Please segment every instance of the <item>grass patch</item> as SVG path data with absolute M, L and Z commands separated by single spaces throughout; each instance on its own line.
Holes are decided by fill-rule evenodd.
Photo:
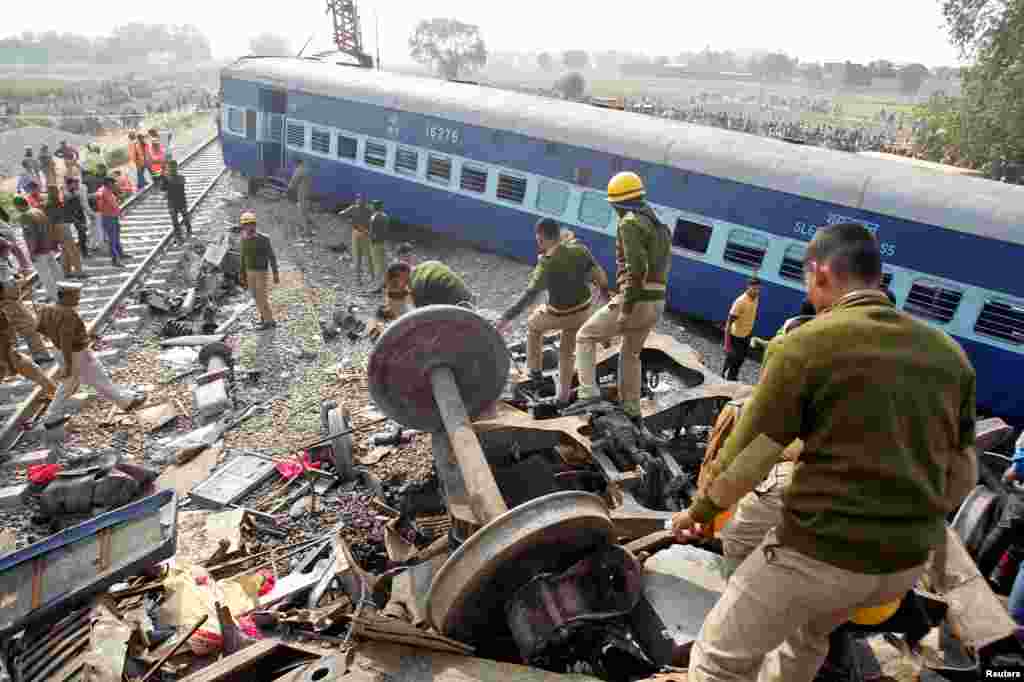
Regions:
M 0 205 L 10 216 L 13 221 L 16 214 L 13 204 L 14 193 L 10 192 L 0 192 Z
M 0 98 L 27 97 L 36 97 L 54 95 L 62 95 L 66 87 L 65 81 L 41 78 L 34 79 L 28 78 L 18 78 L 16 79 L 0 79 Z

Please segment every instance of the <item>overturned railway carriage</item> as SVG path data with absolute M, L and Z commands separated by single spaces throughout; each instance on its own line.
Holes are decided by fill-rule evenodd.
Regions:
M 226 165 L 252 178 L 285 174 L 302 158 L 313 176 L 313 193 L 349 202 L 357 191 L 384 200 L 393 217 L 479 244 L 504 255 L 533 260 L 536 248 L 530 225 L 540 216 L 554 217 L 575 230 L 608 269 L 614 266 L 615 215 L 604 198 L 607 180 L 622 169 L 636 171 L 646 180 L 648 197 L 664 222 L 675 229 L 668 307 L 711 320 L 721 320 L 749 276 L 756 273 L 765 283 L 755 334 L 770 335 L 797 310 L 804 296 L 802 262 L 806 245 L 820 225 L 853 219 L 867 225 L 879 237 L 886 279 L 901 308 L 947 331 L 963 345 L 979 372 L 979 406 L 995 414 L 1024 422 L 1024 400 L 1017 399 L 1019 377 L 1024 375 L 1024 283 L 1019 270 L 1024 261 L 1024 188 L 738 133 L 477 86 L 345 67 L 324 59 L 245 58 L 223 70 L 223 146 Z

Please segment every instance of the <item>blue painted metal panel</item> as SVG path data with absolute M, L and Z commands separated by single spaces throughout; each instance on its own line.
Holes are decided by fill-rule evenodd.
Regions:
M 600 191 L 607 177 L 620 170 L 634 170 L 644 175 L 652 202 L 716 220 L 759 229 L 790 239 L 810 240 L 815 226 L 825 224 L 832 213 L 874 224 L 890 264 L 1024 297 L 1024 288 L 1014 270 L 1024 257 L 1022 246 L 907 221 L 710 176 L 614 157 L 594 150 L 562 144 L 555 145 L 515 133 L 459 124 L 454 134 L 450 121 L 337 99 L 294 93 L 289 95 L 289 117 L 479 161 L 577 184 L 577 168 L 589 170 L 589 186 Z M 537 216 L 529 211 L 489 203 L 434 187 L 287 149 L 289 171 L 297 158 L 305 158 L 313 176 L 313 192 L 347 203 L 357 190 L 385 202 L 390 213 L 403 222 L 425 225 L 508 256 L 534 261 L 535 251 L 532 228 Z M 675 256 L 668 292 L 668 307 L 711 320 L 722 320 L 735 296 L 742 290 L 748 276 L 711 263 Z M 1024 416 L 1022 408 L 998 378 L 1024 370 L 1024 356 L 960 338 L 979 371 L 979 403 L 1006 416 Z M 800 307 L 803 292 L 767 282 L 755 334 L 769 337 Z M 609 272 L 614 273 L 614 237 L 575 228 Z M 225 161 L 238 169 L 256 168 L 255 147 L 225 143 Z M 251 92 L 230 103 L 239 105 L 257 96 L 258 86 L 250 85 Z M 778 270 L 777 259 L 765 265 Z
M 222 78 L 222 86 L 224 102 L 233 106 L 259 109 L 259 92 L 260 88 L 251 83 L 228 78 Z

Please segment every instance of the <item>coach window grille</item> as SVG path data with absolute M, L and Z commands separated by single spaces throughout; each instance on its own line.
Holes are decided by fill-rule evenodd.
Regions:
M 527 178 L 498 173 L 497 197 L 502 200 L 513 203 L 520 204 L 524 201 L 527 189 Z
M 714 230 L 711 226 L 684 218 L 680 218 L 676 220 L 676 225 L 673 237 L 673 245 L 680 248 L 699 253 L 706 253 Z
M 882 287 L 885 289 L 890 289 L 893 279 L 893 273 L 889 272 L 883 272 L 882 279 Z
M 1011 303 L 1007 301 L 993 299 L 986 302 L 973 329 L 979 334 L 999 339 L 1003 341 L 1019 345 L 1024 343 L 1024 305 Z
M 382 168 L 386 167 L 387 163 L 387 146 L 384 144 L 367 140 L 364 155 L 364 160 L 367 165 Z
M 801 245 L 792 245 L 786 248 L 779 273 L 782 278 L 800 282 L 803 282 L 804 276 L 804 268 L 803 268 L 806 251 L 806 247 Z
M 736 230 L 730 232 L 723 257 L 726 262 L 756 271 L 761 267 L 768 247 L 768 238 L 745 230 Z
M 396 149 L 395 166 L 395 170 L 400 173 L 408 175 L 416 175 L 418 171 L 418 152 L 400 147 Z
M 304 149 L 306 144 L 306 133 L 305 126 L 300 123 L 288 122 L 286 129 L 286 140 L 289 147 L 300 149 Z
M 430 154 L 428 158 L 427 178 L 431 181 L 448 186 L 451 180 L 452 163 L 449 158 L 434 155 Z
M 610 204 L 608 203 L 606 195 L 593 192 L 584 192 L 582 196 L 579 213 L 579 220 L 586 225 L 604 230 L 609 228 L 614 214 Z
M 317 128 L 313 128 L 311 134 L 311 147 L 312 151 L 323 154 L 329 154 L 330 150 L 330 135 L 329 131 Z
M 353 160 L 357 159 L 358 144 L 358 140 L 354 138 L 343 135 L 338 135 L 338 148 L 337 153 L 339 158 L 343 158 Z
M 281 114 L 269 113 L 266 118 L 266 124 L 265 137 L 272 142 L 279 143 L 283 142 L 283 124 L 284 116 Z
M 914 282 L 904 304 L 904 310 L 920 317 L 945 324 L 952 321 L 963 295 L 962 291 L 950 288 L 939 282 L 925 279 L 920 279 Z
M 566 211 L 570 195 L 570 191 L 569 186 L 548 180 L 542 179 L 538 185 L 536 208 L 541 211 L 551 215 L 560 216 Z
M 486 170 L 466 165 L 462 169 L 461 180 L 460 185 L 461 189 L 477 193 L 483 193 L 486 191 L 487 179 L 488 174 Z

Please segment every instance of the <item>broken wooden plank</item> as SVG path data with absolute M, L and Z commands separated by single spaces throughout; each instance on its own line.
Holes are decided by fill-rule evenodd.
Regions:
M 319 658 L 324 652 L 294 643 L 285 643 L 278 640 L 260 640 L 235 653 L 220 660 L 207 667 L 184 678 L 178 682 L 241 682 L 258 666 L 262 667 L 267 666 L 272 662 L 276 665 L 282 666 L 292 662 Z

